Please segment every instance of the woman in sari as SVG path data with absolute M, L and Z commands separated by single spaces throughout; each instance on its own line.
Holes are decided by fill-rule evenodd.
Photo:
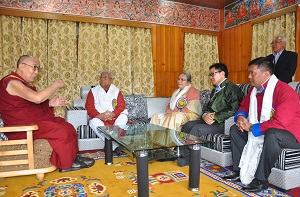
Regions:
M 166 108 L 165 113 L 158 113 L 153 115 L 151 119 L 150 123 L 161 126 L 179 131 L 181 131 L 181 126 L 188 121 L 193 120 L 199 119 L 202 112 L 200 101 L 200 95 L 199 91 L 191 85 L 191 77 L 190 73 L 186 72 L 181 72 L 177 80 L 178 88 L 174 91 L 170 100 Z

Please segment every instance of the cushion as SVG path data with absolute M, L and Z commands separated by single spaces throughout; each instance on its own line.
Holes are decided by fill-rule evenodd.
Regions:
M 231 152 L 231 150 L 230 137 L 228 135 L 224 134 L 208 134 L 201 137 L 209 141 L 213 142 L 213 146 L 212 148 L 220 152 Z
M 7 136 L 3 133 L 1 131 L 0 134 L 0 141 L 4 141 L 8 140 Z
M 47 140 L 43 139 L 38 139 L 34 141 L 34 164 L 35 168 L 46 168 L 52 166 L 52 165 L 49 158 L 51 157 L 53 149 L 52 148 Z
M 251 85 L 250 87 L 250 84 L 237 84 L 238 86 L 242 91 L 244 95 L 244 97 L 245 97 L 250 89 Z
M 77 133 L 78 139 L 84 139 L 95 138 L 99 138 L 95 133 L 90 126 L 86 125 L 81 125 L 79 126 L 78 126 L 76 131 Z
M 147 104 L 146 99 L 144 94 L 134 94 L 132 95 L 124 95 L 124 99 L 126 103 L 126 107 L 128 110 L 128 119 L 131 121 L 141 119 L 147 120 L 148 118 L 147 108 Z
M 284 148 L 286 149 L 283 149 L 280 155 L 276 164 L 275 163 L 275 167 L 280 169 L 283 170 L 287 170 L 291 169 L 298 168 L 300 167 L 300 149 L 290 149 Z
M 76 106 L 77 107 L 73 106 L 67 106 L 66 109 L 67 111 L 76 110 L 85 110 L 85 108 L 84 107 Z
M 134 118 L 130 119 L 131 120 L 127 123 L 132 124 L 146 124 L 150 123 L 150 119 L 146 118 Z
M 297 92 L 300 97 L 300 82 L 290 82 L 289 85 L 291 87 Z
M 7 136 L 3 133 L 1 131 L 0 133 L 0 141 L 8 140 Z M 3 121 L 1 117 L 1 113 L 0 116 L 0 127 L 3 127 L 4 125 Z
M 211 91 L 209 90 L 201 90 L 200 93 L 200 101 L 202 108 L 209 102 L 210 98 Z
M 96 87 L 93 85 L 91 86 L 82 86 L 80 89 L 80 95 L 81 99 L 86 99 L 87 95 L 91 88 Z

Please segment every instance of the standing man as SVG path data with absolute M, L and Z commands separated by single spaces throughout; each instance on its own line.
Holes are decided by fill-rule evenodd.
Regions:
M 285 50 L 286 44 L 286 37 L 280 35 L 276 37 L 275 37 L 271 44 L 273 52 L 274 53 L 267 56 L 267 57 L 272 60 L 273 63 L 275 67 L 275 69 L 274 73 L 277 78 L 282 81 L 287 83 L 291 82 L 296 70 L 298 54 L 295 52 Z
M 55 117 L 54 112 L 54 107 L 65 105 L 66 101 L 65 99 L 56 97 L 56 96 L 49 100 L 49 99 L 56 91 L 64 86 L 64 82 L 59 79 L 55 80 L 51 85 L 42 90 L 37 91 L 36 88 L 30 85 L 35 79 L 41 69 L 39 60 L 32 56 L 28 55 L 24 55 L 19 58 L 16 71 L 2 78 L 0 82 L 0 111 L 3 121 L 6 126 L 11 126 L 37 124 L 39 129 L 33 132 L 33 139 L 46 139 L 53 149 L 50 162 L 59 169 L 60 172 L 65 172 L 90 167 L 94 164 L 95 160 L 77 155 L 78 151 L 78 141 L 76 132 L 73 126 L 60 117 Z M 26 132 L 17 132 L 15 133 L 7 133 L 8 139 L 26 139 Z
M 243 98 L 243 94 L 240 88 L 235 84 L 231 82 L 227 79 L 228 75 L 228 70 L 226 65 L 222 63 L 215 63 L 208 68 L 210 73 L 208 76 L 214 87 L 211 93 L 209 102 L 207 104 L 203 109 L 202 119 L 198 120 L 190 121 L 183 125 L 182 130 L 183 132 L 191 134 L 195 136 L 200 136 L 208 134 L 224 133 L 224 126 L 225 120 L 234 115 L 239 106 L 239 105 Z M 189 165 L 189 161 L 188 152 L 189 152 L 186 148 L 182 153 L 184 156 L 178 160 L 178 165 L 181 166 Z
M 281 81 L 273 74 L 274 70 L 272 61 L 268 58 L 264 57 L 260 57 L 251 61 L 248 65 L 248 69 L 249 73 L 248 78 L 252 87 L 244 99 L 235 115 L 235 122 L 237 123 L 230 128 L 230 134 L 233 162 L 233 170 L 236 174 L 223 177 L 226 180 L 235 182 L 240 181 L 248 186 L 241 188 L 247 192 L 258 192 L 268 188 L 268 178 L 281 152 L 282 148 L 300 149 L 300 107 L 298 94 L 287 84 Z
M 113 76 L 111 72 L 107 70 L 100 71 L 100 79 L 99 84 L 90 90 L 87 96 L 85 107 L 90 118 L 89 123 L 90 127 L 91 127 L 98 137 L 104 141 L 104 137 L 96 131 L 98 126 L 111 125 L 126 125 L 128 121 L 128 114 L 125 103 L 124 98 L 120 90 L 113 83 L 112 85 L 113 80 Z M 114 142 L 113 144 L 113 150 L 118 156 L 121 152 L 121 151 Z

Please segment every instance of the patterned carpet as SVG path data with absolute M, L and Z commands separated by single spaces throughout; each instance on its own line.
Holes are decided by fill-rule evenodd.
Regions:
M 230 169 L 222 167 L 219 166 L 204 160 L 201 163 L 201 167 L 200 169 L 201 173 L 202 173 L 217 181 L 229 186 L 234 189 L 238 190 L 246 196 L 253 196 L 263 197 L 261 196 L 270 197 L 278 197 L 291 196 L 278 190 L 271 187 L 268 188 L 268 189 L 258 193 L 247 193 L 242 191 L 241 188 L 244 186 L 240 183 L 234 183 L 226 181 L 225 181 L 220 177 L 224 177 L 222 176 L 230 174 L 233 172 Z
M 44 196 L 49 197 L 102 197 L 106 196 L 115 197 L 121 196 L 136 197 L 137 193 L 136 168 L 136 163 L 129 159 L 125 153 L 120 157 L 114 156 L 113 165 L 108 166 L 104 164 L 104 151 L 95 151 L 97 152 L 83 153 L 86 156 L 91 157 L 96 159 L 96 163 L 93 167 L 71 172 L 61 173 L 57 170 L 53 172 L 46 174 L 43 181 L 38 181 L 34 175 L 5 178 L 0 180 L 0 196 L 15 197 L 40 197 Z M 266 197 L 287 197 L 291 196 L 270 187 L 266 190 L 260 193 L 245 193 L 240 190 L 241 185 L 224 181 L 220 178 L 226 174 L 230 174 L 231 170 L 213 164 L 207 161 L 201 161 L 200 190 L 196 192 L 188 191 L 188 167 L 178 167 L 175 161 L 167 161 L 163 162 L 153 161 L 149 163 L 149 185 L 150 197 L 175 197 L 180 196 L 202 197 L 206 196 L 219 197 L 237 197 L 241 196 Z
M 226 181 L 225 181 L 221 178 L 225 175 L 231 174 L 232 172 L 230 169 L 219 166 L 205 160 L 201 160 L 201 167 L 200 169 L 201 173 L 213 179 L 218 182 L 220 182 L 232 188 L 240 191 L 243 195 L 247 196 L 251 196 L 256 197 L 254 196 L 263 197 L 261 196 L 268 197 L 270 196 L 275 197 L 273 196 L 280 197 L 287 197 L 291 196 L 291 195 L 270 187 L 266 190 L 261 191 L 263 192 L 257 193 L 246 193 L 241 190 L 243 184 L 239 183 L 233 183 Z M 85 156 L 97 159 L 103 159 L 105 155 L 103 151 L 101 150 L 96 152 L 83 154 Z M 223 196 L 228 191 L 221 188 L 220 189 L 220 190 L 213 191 L 214 196 Z M 125 157 L 127 156 L 124 152 L 121 157 Z M 118 157 L 115 154 L 114 157 Z

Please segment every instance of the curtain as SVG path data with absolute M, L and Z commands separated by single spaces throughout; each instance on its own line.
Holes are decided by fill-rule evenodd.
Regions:
M 16 66 L 17 61 L 20 56 L 25 54 L 32 55 L 40 59 L 41 63 L 46 63 L 47 49 L 47 25 L 46 20 L 6 16 L 1 16 L 1 39 L 2 45 L 0 46 L 2 51 L 7 51 L 10 53 L 1 54 L 0 58 L 1 62 L 1 77 L 5 76 L 11 72 L 16 70 Z M 36 86 L 38 90 L 47 86 L 47 75 L 44 75 L 44 72 L 40 72 L 36 80 L 32 85 Z M 47 66 L 42 64 L 41 66 Z
M 39 90 L 44 88 L 51 84 L 57 79 L 63 79 L 65 86 L 57 91 L 54 95 L 66 98 L 68 102 L 68 105 L 72 105 L 73 100 L 80 97 L 80 87 L 86 85 L 95 85 L 99 83 L 99 71 L 104 69 L 113 71 L 115 77 L 114 84 L 118 86 L 124 94 L 144 94 L 148 96 L 154 96 L 154 83 L 152 57 L 151 40 L 150 29 L 128 27 L 87 23 L 79 23 L 66 21 L 26 18 L 24 17 L 0 16 L 0 47 L 1 51 L 8 51 L 4 54 L 0 53 L 0 78 L 16 70 L 16 63 L 19 57 L 24 54 L 33 55 L 39 59 L 42 69 L 37 79 L 33 84 Z M 55 108 L 55 114 L 64 117 L 64 107 Z
M 132 73 L 131 60 L 131 45 L 130 47 L 131 40 L 130 31 L 130 27 L 117 26 L 113 25 L 108 25 L 108 49 L 106 57 L 107 57 L 106 62 L 109 69 L 114 75 L 114 79 L 113 83 L 118 87 L 119 87 L 123 94 L 132 94 L 131 73 Z
M 76 26 L 76 22 L 63 21 L 53 20 L 49 20 L 48 23 L 48 85 L 52 84 L 56 79 L 63 79 L 65 86 L 57 91 L 55 94 L 57 96 L 66 98 L 66 99 L 70 105 L 73 102 L 74 98 L 79 98 L 79 83 L 80 83 L 77 79 L 77 69 L 78 71 L 77 62 L 77 49 Z M 55 109 L 56 114 L 64 117 L 64 107 L 56 107 Z
M 1 16 L 1 55 L 1 59 L 0 72 L 1 78 L 16 70 L 17 62 L 18 59 L 21 53 L 21 42 L 20 44 L 21 36 L 21 18 L 19 17 L 7 16 Z M 7 52 L 5 53 L 2 52 Z
M 41 19 L 26 18 L 22 18 L 22 25 L 21 48 L 21 52 L 22 53 L 17 56 L 18 57 L 25 54 L 31 55 L 39 59 L 42 70 L 35 81 L 32 85 L 36 87 L 38 91 L 39 90 L 46 88 L 48 86 L 47 73 L 47 20 Z
M 152 63 L 150 35 L 150 30 L 146 30 L 138 28 L 126 27 L 122 26 L 108 25 L 108 42 L 106 59 L 106 63 L 109 69 L 114 75 L 114 79 L 113 83 L 120 88 L 123 94 L 131 94 L 142 93 L 148 96 L 154 96 L 154 83 Z
M 195 88 L 199 89 L 211 89 L 212 85 L 208 78 L 209 70 L 209 66 L 215 63 L 219 62 L 218 47 L 217 42 L 217 38 L 216 36 L 196 34 L 192 33 L 185 33 L 184 48 L 184 71 L 189 72 L 192 76 L 192 84 Z
M 131 28 L 132 46 L 132 65 L 133 71 L 131 84 L 132 82 L 133 93 L 138 94 L 144 94 L 147 96 L 154 96 L 154 81 L 152 61 L 152 55 L 151 38 L 150 29 L 138 28 Z
M 85 23 L 79 23 L 79 29 L 78 52 L 78 64 L 77 81 L 79 86 L 96 85 L 98 84 L 100 79 L 99 76 L 99 71 L 106 69 L 108 69 L 105 62 L 106 50 L 107 45 L 106 32 L 106 25 L 101 24 Z M 79 92 L 79 88 L 77 91 Z
M 252 49 L 252 59 L 263 56 L 268 56 L 266 55 L 272 54 L 272 49 L 270 44 L 274 38 L 278 35 L 283 35 L 287 38 L 286 49 L 288 50 L 295 51 L 295 34 L 296 30 L 295 25 L 295 20 L 296 20 L 294 11 L 292 12 L 269 20 L 261 23 L 255 24 L 253 26 Z

